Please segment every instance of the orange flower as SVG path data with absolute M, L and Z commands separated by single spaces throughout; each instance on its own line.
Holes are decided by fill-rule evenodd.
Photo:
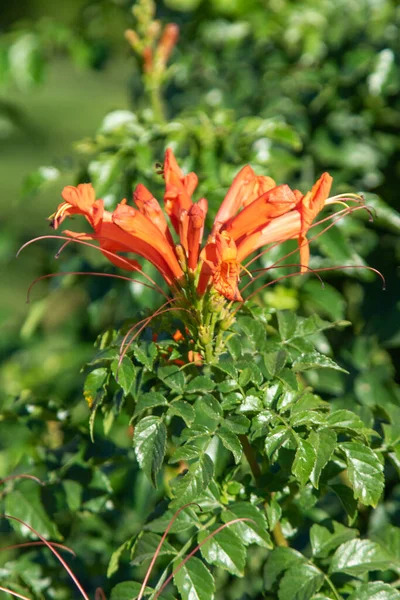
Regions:
M 235 178 L 218 211 L 209 237 L 202 250 L 201 246 L 208 205 L 205 197 L 194 203 L 191 198 L 199 180 L 194 173 L 183 174 L 171 149 L 166 149 L 163 170 L 165 185 L 165 211 L 179 239 L 179 243 L 175 242 L 166 218 L 159 203 L 144 185 L 138 184 L 132 196 L 137 208 L 129 206 L 124 199 L 113 212 L 105 211 L 103 201 L 96 199 L 92 184 L 81 184 L 76 187 L 68 186 L 62 192 L 63 201 L 53 216 L 52 225 L 57 228 L 68 215 L 83 214 L 93 229 L 93 233 L 64 232 L 70 237 L 82 240 L 94 239 L 98 241 L 102 251 L 118 267 L 137 271 L 142 267 L 134 260 L 117 255 L 130 252 L 149 260 L 159 271 L 176 293 L 184 286 L 192 286 L 192 290 L 201 297 L 207 290 L 214 291 L 231 301 L 242 301 L 238 286 L 243 259 L 263 246 L 292 239 L 298 239 L 302 273 L 308 268 L 309 248 L 306 235 L 316 216 L 327 203 L 332 179 L 326 172 L 305 196 L 286 185 L 278 185 L 269 177 L 256 175 L 250 166 L 243 167 Z

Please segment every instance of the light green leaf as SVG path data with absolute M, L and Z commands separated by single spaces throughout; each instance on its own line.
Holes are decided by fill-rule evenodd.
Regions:
M 131 546 L 132 541 L 130 538 L 117 548 L 112 554 L 108 565 L 107 572 L 107 578 L 111 578 L 113 574 L 117 572 L 119 567 L 120 559 L 124 552 L 129 550 Z
M 267 455 L 270 460 L 272 460 L 273 456 L 276 452 L 290 437 L 290 431 L 284 426 L 278 426 L 273 429 L 270 432 L 267 436 L 264 444 Z
M 201 553 L 205 560 L 210 563 L 220 567 L 239 577 L 243 576 L 246 558 L 246 550 L 239 536 L 228 526 L 207 541 L 201 548 Z M 199 544 L 205 540 L 211 532 L 206 530 L 199 532 L 198 539 Z
M 125 397 L 130 391 L 132 386 L 135 379 L 136 373 L 135 367 L 129 357 L 124 356 L 122 361 L 119 366 L 119 359 L 113 360 L 111 364 L 111 370 L 116 381 L 120 387 L 123 389 Z
M 13 490 L 6 495 L 5 504 L 5 512 L 9 515 L 20 519 L 29 525 L 46 539 L 61 540 L 62 536 L 58 530 L 56 525 L 49 517 L 45 511 L 41 501 L 39 488 L 35 487 L 23 493 L 18 490 Z M 22 524 L 10 519 L 8 522 L 21 536 L 31 538 L 37 539 L 37 536 Z
M 367 446 L 359 442 L 347 442 L 339 445 L 340 449 L 345 452 L 348 468 L 347 472 L 349 480 L 353 487 L 355 498 L 359 500 L 366 505 L 376 506 L 382 494 L 384 487 L 384 483 L 383 466 L 375 452 Z
M 394 588 L 390 585 L 381 581 L 366 583 L 360 585 L 355 592 L 354 592 L 349 596 L 348 600 L 400 600 L 400 592 Z
M 215 588 L 214 578 L 201 560 L 196 557 L 192 557 L 184 565 L 174 576 L 174 582 L 178 590 L 182 600 L 212 600 L 214 596 Z M 174 570 L 178 568 L 181 561 L 174 562 Z
M 160 367 L 158 370 L 158 375 L 161 380 L 172 390 L 182 394 L 184 390 L 185 382 L 185 378 L 183 372 L 177 367 L 173 365 L 169 365 L 164 367 Z
M 368 571 L 387 570 L 391 568 L 391 563 L 390 558 L 386 551 L 378 544 L 367 539 L 355 539 L 345 543 L 338 547 L 331 560 L 330 569 L 330 573 L 338 572 L 342 572 L 349 575 L 358 576 Z
M 280 335 L 283 341 L 290 339 L 294 334 L 296 330 L 297 324 L 298 319 L 294 312 L 287 310 L 283 311 L 277 311 L 278 326 Z
M 314 351 L 314 352 L 303 353 L 297 358 L 293 362 L 292 368 L 296 371 L 303 371 L 311 369 L 320 368 L 329 368 L 346 373 L 348 373 L 348 371 L 341 367 L 330 358 L 318 352 Z
M 189 428 L 195 419 L 195 411 L 192 405 L 187 402 L 183 400 L 174 400 L 170 405 L 168 412 L 169 415 L 175 415 L 181 417 L 184 421 Z
M 208 377 L 204 376 L 197 376 L 189 382 L 186 388 L 186 393 L 190 394 L 191 393 L 204 393 L 211 392 L 215 387 L 215 382 Z
M 133 565 L 139 565 L 147 560 L 152 559 L 157 549 L 162 537 L 152 532 L 145 532 L 139 536 L 132 549 L 131 556 Z M 167 541 L 165 539 L 158 556 L 173 556 L 177 554 L 177 550 Z
M 138 462 L 154 486 L 156 486 L 156 477 L 162 465 L 165 453 L 166 447 L 167 430 L 163 420 L 156 416 L 148 416 L 138 422 L 135 428 L 133 440 L 133 444 Z

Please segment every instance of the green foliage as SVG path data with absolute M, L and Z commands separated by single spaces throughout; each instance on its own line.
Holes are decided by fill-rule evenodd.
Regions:
M 158 3 L 158 19 L 180 24 L 181 39 L 156 90 L 140 77 L 141 59 L 132 68 L 130 109 L 114 106 L 92 136 L 76 144 L 76 159 L 40 169 L 25 181 L 25 211 L 34 193 L 68 175 L 70 183 L 90 180 L 108 206 L 130 195 L 139 180 L 160 195 L 162 179 L 154 167 L 170 144 L 185 168 L 200 173 L 200 195 L 208 198 L 212 218 L 234 176 L 243 164 L 305 191 L 323 169 L 334 174 L 335 193 L 361 189 L 373 210 L 374 224 L 360 210 L 317 237 L 322 228 L 312 230 L 314 252 L 310 268 L 344 267 L 324 274 L 324 288 L 315 277 L 291 278 L 260 290 L 254 303 L 245 304 L 224 339 L 224 351 L 215 364 L 187 362 L 190 343 L 176 343 L 171 334 L 185 325 L 174 313 L 153 319 L 121 357 L 120 345 L 129 328 L 161 303 L 153 291 L 136 284 L 99 278 L 79 284 L 74 276 L 49 284 L 45 298 L 34 304 L 18 340 L 20 321 L 5 330 L 1 347 L 3 353 L 0 428 L 0 473 L 38 475 L 44 482 L 14 479 L 3 482 L 0 492 L 1 511 L 22 519 L 45 538 L 71 546 L 79 558 L 65 557 L 90 595 L 100 585 L 111 600 L 132 600 L 137 597 L 148 566 L 165 531 L 171 526 L 145 591 L 152 598 L 171 572 L 175 574 L 160 598 L 310 600 L 394 600 L 399 597 L 400 551 L 399 507 L 400 439 L 399 391 L 393 376 L 400 338 L 395 261 L 399 254 L 400 215 L 395 209 L 399 118 L 399 77 L 395 65 L 399 11 L 395 2 L 337 2 L 333 0 L 265 3 L 258 0 L 168 0 Z M 116 66 L 125 27 L 145 28 L 146 14 L 136 11 L 134 24 L 125 2 L 80 2 L 79 26 L 46 19 L 2 33 L 0 48 L 0 83 L 26 90 L 43 82 L 46 69 L 60 50 L 82 68 L 102 68 L 107 57 Z M 0 567 L 0 586 L 37 600 L 72 597 L 73 584 L 47 548 L 5 549 Z M 249 293 L 297 270 L 293 256 L 275 265 L 293 246 L 272 248 L 251 267 L 269 270 L 250 281 Z M 1 101 L 0 136 L 9 138 L 26 127 L 23 114 Z M 97 257 L 68 247 L 63 254 L 63 271 L 92 271 Z M 19 522 L 2 519 L 2 548 L 37 538 Z M 350 268 L 370 264 L 383 270 L 389 289 L 384 295 L 368 270 Z M 56 268 L 44 253 L 37 255 L 40 275 Z M 182 566 L 183 557 L 200 545 L 196 554 Z M 97 355 L 90 347 L 97 334 Z

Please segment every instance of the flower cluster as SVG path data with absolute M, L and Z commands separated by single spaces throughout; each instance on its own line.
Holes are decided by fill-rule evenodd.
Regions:
M 195 287 L 195 294 L 199 299 L 210 291 L 231 301 L 242 301 L 239 285 L 243 261 L 252 253 L 264 246 L 292 239 L 298 240 L 300 255 L 300 273 L 308 269 L 309 247 L 306 235 L 316 217 L 325 205 L 335 201 L 328 198 L 333 179 L 325 172 L 306 195 L 285 185 L 278 185 L 269 177 L 256 175 L 250 166 L 243 167 L 234 179 L 216 215 L 210 234 L 202 247 L 208 203 L 204 197 L 194 203 L 192 197 L 199 181 L 195 173 L 183 174 L 171 149 L 167 149 L 163 169 L 165 183 L 164 210 L 176 235 L 172 231 L 158 201 L 144 185 L 138 184 L 133 195 L 134 207 L 123 200 L 113 212 L 106 211 L 103 200 L 97 199 L 91 183 L 65 187 L 62 193 L 63 201 L 52 218 L 52 225 L 56 230 L 68 215 L 83 214 L 94 231 L 90 234 L 65 231 L 66 236 L 79 240 L 96 240 L 107 258 L 118 267 L 134 271 L 141 269 L 138 261 L 122 256 L 129 252 L 140 256 L 154 264 L 176 296 L 190 285 Z

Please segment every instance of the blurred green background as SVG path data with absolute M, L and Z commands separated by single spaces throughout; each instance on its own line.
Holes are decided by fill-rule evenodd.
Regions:
M 158 299 L 123 283 L 90 278 L 65 278 L 42 282 L 34 290 L 30 307 L 25 302 L 27 288 L 35 277 L 60 270 L 108 270 L 100 256 L 83 248 L 68 248 L 58 261 L 53 258 L 58 246 L 49 240 L 28 247 L 16 261 L 16 249 L 30 238 L 49 233 L 46 218 L 56 209 L 63 185 L 91 180 L 110 205 L 132 192 L 134 185 L 142 180 L 156 192 L 163 188 L 154 168 L 167 145 L 172 145 L 185 169 L 194 169 L 200 177 L 200 193 L 209 199 L 211 217 L 238 169 L 248 162 L 258 171 L 306 191 L 323 170 L 334 175 L 334 192 L 361 191 L 374 211 L 374 223 L 357 213 L 315 242 L 312 266 L 368 264 L 382 271 L 388 283 L 384 293 L 378 280 L 367 271 L 341 270 L 327 274 L 325 295 L 310 277 L 269 288 L 259 299 L 279 308 L 294 308 L 306 314 L 314 312 L 331 319 L 349 319 L 354 326 L 333 338 L 325 351 L 336 356 L 351 372 L 350 376 L 314 376 L 313 384 L 340 406 L 350 401 L 365 421 L 372 423 L 377 396 L 400 402 L 394 368 L 399 358 L 400 334 L 399 301 L 400 209 L 399 190 L 400 160 L 400 8 L 395 0 L 166 0 L 157 2 L 157 17 L 163 23 L 176 22 L 181 32 L 163 88 L 165 118 L 155 119 L 144 85 L 140 67 L 124 37 L 124 29 L 137 27 L 130 0 L 72 0 L 54 3 L 47 0 L 23 0 L 2 6 L 0 45 L 1 236 L 0 249 L 2 292 L 0 296 L 2 331 L 0 346 L 3 413 L 0 422 L 0 473 L 37 469 L 45 476 L 57 471 L 80 444 L 90 456 L 94 451 L 87 437 L 87 411 L 81 395 L 81 364 L 94 355 L 93 343 L 99 333 L 159 303 Z M 103 480 L 101 502 L 88 508 L 106 533 L 96 545 L 92 531 L 81 537 L 82 548 L 87 542 L 91 575 L 102 582 L 109 554 L 118 544 L 126 532 L 115 513 L 108 525 L 105 504 L 111 493 Z M 113 429 L 110 442 L 102 432 L 95 448 L 107 459 L 129 445 L 122 425 Z M 54 517 L 66 538 L 75 536 L 64 511 Z M 129 512 L 133 529 L 147 514 L 142 505 Z M 119 473 L 113 475 L 114 490 L 123 488 Z M 99 477 L 98 460 L 91 463 L 92 477 Z M 281 256 L 277 252 L 263 263 L 264 267 Z

